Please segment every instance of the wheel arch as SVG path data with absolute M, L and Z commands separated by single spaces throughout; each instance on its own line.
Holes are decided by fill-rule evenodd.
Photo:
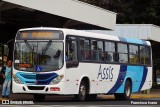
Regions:
M 90 80 L 88 76 L 85 75 L 81 77 L 78 84 L 79 84 L 78 87 L 78 91 L 76 92 L 79 92 L 79 88 L 82 81 L 85 81 L 86 85 L 88 90 L 87 90 L 89 94 L 90 90 Z
M 133 93 L 133 82 L 131 77 L 127 77 L 124 82 L 124 87 L 126 83 L 126 81 L 129 81 L 131 83 L 132 91 Z

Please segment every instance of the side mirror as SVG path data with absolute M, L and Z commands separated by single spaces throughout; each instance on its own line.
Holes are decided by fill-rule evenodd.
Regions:
M 79 63 L 78 61 L 67 61 L 66 64 L 66 68 L 74 68 L 78 67 Z

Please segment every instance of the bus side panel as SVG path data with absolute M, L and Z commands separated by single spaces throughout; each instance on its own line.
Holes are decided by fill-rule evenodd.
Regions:
M 150 89 L 151 85 L 148 85 L 152 83 L 148 81 L 151 81 L 152 76 L 151 72 L 152 74 L 151 68 L 148 69 L 144 66 L 138 66 L 120 65 L 102 64 L 98 64 L 80 63 L 78 67 L 79 68 L 72 68 L 66 69 L 66 83 L 65 87 L 66 93 L 71 94 L 78 94 L 79 86 L 82 78 L 85 76 L 89 78 L 90 88 L 90 94 L 94 94 L 106 93 L 110 94 L 115 93 L 123 93 L 124 91 L 124 86 L 127 78 L 130 78 L 132 82 L 132 92 L 137 92 L 141 90 L 148 89 Z M 125 81 L 122 83 L 123 79 Z
M 102 93 L 106 94 L 111 88 L 112 90 L 112 88 L 116 83 L 118 79 L 120 71 L 120 65 L 108 64 L 97 64 L 99 65 L 95 68 L 94 67 L 94 65 L 91 67 L 94 69 L 95 69 L 95 73 L 95 75 L 94 75 L 96 79 L 95 78 L 96 82 L 92 82 L 92 84 L 96 84 L 96 87 L 91 87 L 91 93 Z
M 150 89 L 152 86 L 152 67 L 148 67 L 148 71 L 145 82 L 144 83 L 144 84 L 141 89 L 142 90 Z
M 90 87 L 90 94 L 107 93 L 115 84 L 117 80 L 120 69 L 120 66 L 118 65 L 106 64 L 82 63 L 80 62 L 78 67 L 76 68 L 72 68 L 66 69 L 65 73 L 66 75 L 65 77 L 67 85 L 66 84 L 65 88 L 67 92 L 67 93 L 72 94 L 78 94 L 79 87 L 81 80 L 84 77 L 88 77 L 89 79 Z
M 142 76 L 143 72 L 142 66 L 127 66 L 127 69 L 125 78 L 123 84 L 116 92 L 117 93 L 123 93 L 124 91 L 125 83 L 127 78 L 130 78 L 132 82 L 131 85 L 132 83 L 132 92 L 137 92 L 139 88 L 141 82 L 140 81 L 142 80 Z
M 151 70 L 147 70 L 147 68 L 143 66 L 127 66 L 127 69 L 125 79 L 123 85 L 121 85 L 121 87 L 115 92 L 118 93 L 123 93 L 124 91 L 124 86 L 127 78 L 130 78 L 132 81 L 132 92 L 137 92 L 143 90 L 142 87 L 142 86 L 146 88 L 144 89 L 149 89 L 151 88 L 148 82 L 149 82 L 150 78 L 151 76 L 152 78 L 151 74 L 150 76 Z

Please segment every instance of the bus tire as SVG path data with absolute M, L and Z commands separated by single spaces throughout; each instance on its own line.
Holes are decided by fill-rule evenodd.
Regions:
M 132 92 L 132 86 L 130 81 L 128 79 L 125 84 L 125 86 L 123 96 L 124 101 L 125 100 L 129 100 L 131 96 Z
M 80 84 L 79 88 L 79 92 L 76 96 L 75 94 L 75 99 L 78 101 L 85 101 L 87 97 L 87 87 L 85 83 L 85 81 L 82 81 Z
M 130 81 L 128 79 L 125 84 L 124 91 L 124 93 L 118 93 L 114 94 L 115 98 L 118 100 L 129 100 L 132 92 L 132 86 Z
M 45 95 L 43 94 L 35 94 L 33 95 L 36 102 L 37 100 L 39 102 L 40 101 L 44 101 L 45 97 Z

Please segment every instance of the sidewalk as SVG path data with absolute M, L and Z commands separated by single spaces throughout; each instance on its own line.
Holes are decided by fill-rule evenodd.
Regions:
M 135 99 L 139 98 L 143 98 L 141 99 L 146 98 L 160 98 L 160 89 L 151 89 L 150 92 L 150 94 L 142 94 L 142 92 L 137 93 L 133 93 L 131 96 L 131 98 Z

